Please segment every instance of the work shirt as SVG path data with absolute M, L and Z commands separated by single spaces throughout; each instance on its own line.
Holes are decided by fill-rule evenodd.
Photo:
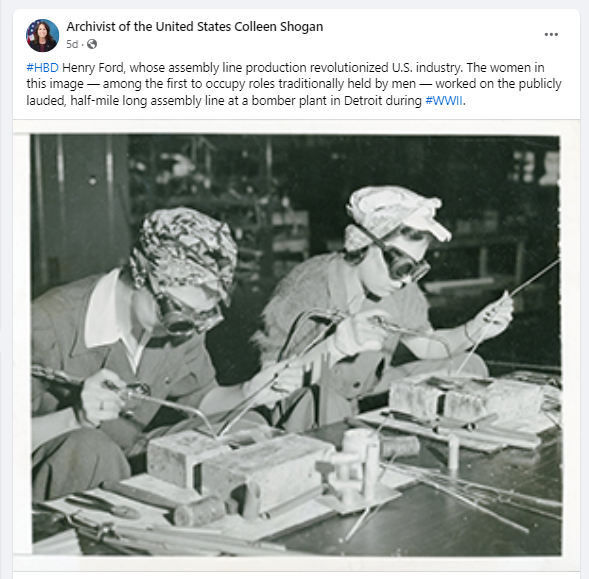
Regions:
M 112 312 L 115 302 L 109 291 L 114 292 L 117 273 L 109 276 L 94 276 L 51 290 L 34 301 L 32 307 L 32 363 L 63 371 L 84 380 L 105 367 L 116 373 L 127 383 L 142 382 L 149 384 L 153 397 L 170 399 L 197 408 L 207 393 L 217 386 L 214 369 L 205 345 L 205 335 L 197 334 L 182 342 L 164 338 L 152 338 L 149 342 L 141 344 L 133 357 L 121 334 L 116 322 L 116 311 Z M 149 425 L 159 408 L 157 404 L 146 402 L 135 403 L 132 417 L 103 422 L 99 428 L 108 435 L 124 450 L 132 446 L 142 432 L 149 429 Z M 38 379 L 32 379 L 32 416 L 44 415 L 72 405 L 78 392 L 72 393 L 72 389 Z M 101 310 L 105 323 L 103 328 L 98 321 Z M 90 310 L 90 302 L 94 299 L 94 307 Z

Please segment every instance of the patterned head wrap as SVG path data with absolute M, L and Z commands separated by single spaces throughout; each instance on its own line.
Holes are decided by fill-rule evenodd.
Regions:
M 425 198 L 405 188 L 394 186 L 379 186 L 377 187 L 366 187 L 356 191 L 351 195 L 347 210 L 351 218 L 379 238 L 383 238 L 402 224 L 406 225 L 418 230 L 431 232 L 439 241 L 448 241 L 452 234 L 434 219 L 436 209 L 442 206 L 439 198 Z M 371 239 L 358 228 L 353 225 L 348 225 L 345 231 L 345 250 L 350 251 L 357 251 L 371 244 Z
M 227 303 L 237 260 L 237 248 L 227 225 L 197 211 L 189 208 L 181 208 L 158 210 L 146 216 L 141 227 L 139 241 L 135 247 L 130 260 L 133 279 L 145 278 L 146 274 L 153 275 L 161 287 L 172 286 L 203 286 L 219 296 Z

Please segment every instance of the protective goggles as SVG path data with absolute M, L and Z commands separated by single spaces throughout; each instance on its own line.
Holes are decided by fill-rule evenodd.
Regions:
M 178 298 L 173 296 L 159 288 L 155 289 L 151 282 L 151 290 L 157 303 L 159 317 L 168 334 L 173 337 L 180 338 L 186 338 L 190 337 L 195 333 L 205 333 L 223 321 L 223 317 L 218 303 L 211 309 L 203 311 L 197 311 Z
M 430 271 L 430 266 L 428 262 L 424 260 L 417 261 L 401 250 L 395 247 L 387 247 L 383 241 L 360 224 L 355 224 L 355 226 L 371 239 L 374 244 L 381 249 L 386 264 L 388 269 L 389 276 L 392 280 L 406 282 L 410 281 L 416 282 L 423 278 Z M 413 235 L 410 239 L 417 241 L 424 239 L 426 234 L 412 229 L 408 228 Z M 408 234 L 401 232 L 404 237 L 408 237 Z

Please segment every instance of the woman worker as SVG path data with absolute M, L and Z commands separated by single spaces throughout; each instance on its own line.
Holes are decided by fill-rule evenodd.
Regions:
M 32 308 L 32 364 L 49 369 L 45 378 L 34 378 L 32 384 L 33 500 L 40 501 L 95 487 L 105 480 L 118 480 L 130 477 L 129 460 L 144 451 L 159 405 L 141 401 L 131 413 L 121 414 L 124 403 L 116 389 L 131 383 L 144 382 L 150 385 L 152 396 L 197 408 L 208 415 L 232 409 L 250 397 L 260 404 L 272 404 L 301 385 L 302 369 L 295 364 L 285 367 L 284 363 L 268 367 L 244 384 L 220 388 L 216 382 L 215 372 L 205 346 L 205 333 L 222 320 L 218 302 L 227 301 L 236 263 L 237 249 L 227 226 L 191 209 L 158 210 L 145 218 L 128 266 L 51 290 L 34 301 Z M 50 375 L 55 370 L 85 379 L 81 391 L 59 385 Z
M 38 52 L 50 52 L 57 44 L 50 33 L 50 28 L 48 24 L 42 21 L 37 24 L 33 34 L 34 38 L 30 45 L 32 49 Z
M 426 198 L 396 185 L 361 188 L 351 195 L 347 210 L 353 221 L 346 229 L 343 252 L 313 257 L 294 268 L 279 284 L 263 312 L 263 329 L 254 336 L 263 364 L 273 363 L 280 359 L 304 352 L 307 363 L 313 366 L 311 381 L 324 385 L 323 423 L 334 422 L 357 412 L 357 399 L 368 394 L 387 390 L 393 379 L 420 374 L 459 371 L 483 377 L 489 374 L 481 358 L 473 354 L 466 359 L 466 351 L 478 342 L 496 336 L 505 330 L 512 319 L 513 301 L 507 294 L 464 324 L 452 329 L 434 330 L 428 319 L 428 303 L 417 283 L 430 267 L 424 259 L 431 240 L 450 241 L 451 233 L 434 219 L 436 209 L 442 205 L 438 198 Z M 305 393 L 297 392 L 280 404 L 275 413 L 275 421 L 292 431 L 304 430 L 317 423 L 317 401 L 306 388 Z M 391 359 L 400 341 L 419 359 L 398 367 L 391 367 Z M 363 353 L 354 337 L 364 334 Z M 330 354 L 329 373 L 321 359 Z M 374 307 L 387 314 L 375 314 Z M 321 370 L 330 377 L 319 376 Z

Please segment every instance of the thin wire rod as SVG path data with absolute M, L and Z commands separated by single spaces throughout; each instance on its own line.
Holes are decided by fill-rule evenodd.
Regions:
M 478 483 L 455 477 L 448 476 L 433 470 L 407 465 L 390 465 L 382 464 L 384 468 L 392 468 L 435 478 L 450 482 L 459 484 L 476 489 L 492 492 L 499 496 L 510 498 L 514 498 L 531 502 L 540 505 L 555 508 L 562 508 L 562 502 L 543 498 L 516 492 L 512 490 L 508 490 Z
M 545 372 L 562 373 L 562 367 L 560 366 L 542 365 L 527 363 L 499 361 L 493 360 L 486 360 L 486 363 L 489 365 L 512 367 L 517 365 L 518 369 L 528 369 L 538 371 Z
M 481 505 L 476 501 L 468 497 L 464 490 L 462 492 L 454 490 L 449 487 L 434 481 L 425 474 L 416 474 L 418 481 L 446 494 L 466 504 L 472 508 L 490 516 L 495 519 L 523 533 L 529 534 L 529 529 L 515 522 L 500 515 L 494 511 Z M 403 471 L 404 469 L 394 465 L 390 465 L 385 468 Z
M 370 506 L 365 508 L 362 514 L 346 535 L 342 542 L 346 543 L 349 542 L 360 528 L 368 516 L 372 507 Z
M 540 271 L 514 289 L 508 296 L 513 297 L 518 293 L 526 287 L 542 276 L 558 264 L 561 260 L 561 258 L 557 258 L 551 263 Z
M 474 354 L 477 349 L 484 340 L 493 323 L 499 312 L 499 306 L 504 298 L 501 298 L 495 308 L 491 318 L 485 325 L 480 335 L 456 372 L 456 374 L 460 374 L 460 373 Z M 529 285 L 550 270 L 560 262 L 560 258 L 558 258 L 510 292 L 506 297 L 512 298 Z
M 257 395 L 267 388 L 271 388 L 277 381 L 278 375 L 275 375 L 269 380 L 233 408 L 228 414 L 230 415 L 242 405 L 244 405 L 243 409 L 240 410 L 237 415 L 230 419 L 222 426 L 217 435 L 220 437 L 234 425 L 250 410 L 256 405 L 256 399 Z

